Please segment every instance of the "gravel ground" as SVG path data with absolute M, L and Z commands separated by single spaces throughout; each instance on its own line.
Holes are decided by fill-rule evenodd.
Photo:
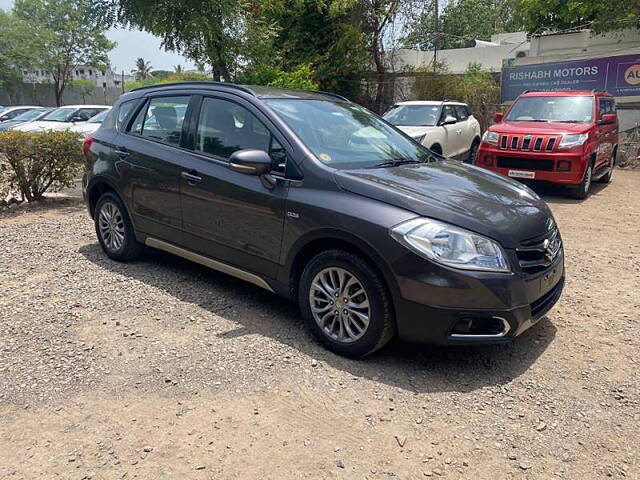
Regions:
M 151 252 L 138 262 L 120 265 L 102 255 L 83 205 L 73 198 L 51 200 L 47 206 L 0 212 L 0 479 L 192 479 L 421 479 L 425 478 L 548 479 L 640 478 L 640 343 L 639 339 L 640 285 L 640 172 L 617 171 L 611 186 L 596 186 L 591 197 L 581 203 L 544 191 L 564 235 L 569 279 L 561 302 L 539 324 L 509 345 L 483 347 L 437 348 L 396 343 L 361 362 L 333 356 L 313 342 L 302 327 L 295 306 L 253 286 L 160 252 Z

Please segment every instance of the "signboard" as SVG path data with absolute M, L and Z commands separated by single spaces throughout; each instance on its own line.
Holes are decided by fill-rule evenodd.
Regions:
M 547 91 L 570 90 L 604 90 L 616 97 L 629 96 L 640 96 L 640 53 L 632 55 L 625 55 L 560 62 L 516 66 L 503 68 L 501 78 L 501 102 L 507 102 L 513 100 L 526 90 L 542 90 Z

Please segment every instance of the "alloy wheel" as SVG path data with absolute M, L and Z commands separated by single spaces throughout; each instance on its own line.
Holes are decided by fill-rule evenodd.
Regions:
M 125 228 L 123 216 L 118 206 L 111 202 L 105 202 L 101 207 L 99 214 L 98 224 L 101 237 L 104 244 L 108 249 L 114 252 L 119 251 L 124 243 L 125 235 Z
M 322 270 L 313 278 L 309 293 L 309 302 L 314 319 L 325 335 L 336 341 L 344 343 L 351 343 L 358 340 L 366 333 L 370 322 L 371 308 L 367 294 L 361 282 L 355 275 L 343 268 L 337 267 L 330 267 Z

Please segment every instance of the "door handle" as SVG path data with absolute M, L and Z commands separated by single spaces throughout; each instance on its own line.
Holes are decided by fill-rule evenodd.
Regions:
M 188 172 L 184 170 L 181 174 L 182 178 L 186 179 L 188 182 L 193 183 L 198 183 L 202 181 L 202 177 L 199 176 L 193 173 Z
M 115 152 L 118 156 L 122 157 L 126 157 L 130 155 L 131 153 L 125 150 L 117 149 L 116 148 Z

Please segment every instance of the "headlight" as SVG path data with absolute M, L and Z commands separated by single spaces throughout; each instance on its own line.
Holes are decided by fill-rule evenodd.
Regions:
M 482 141 L 487 143 L 496 144 L 497 146 L 499 134 L 497 132 L 489 131 L 488 130 L 483 134 Z
M 567 134 L 563 135 L 562 139 L 559 144 L 558 148 L 570 148 L 584 144 L 588 138 L 588 133 L 581 134 Z
M 506 258 L 500 245 L 492 240 L 466 230 L 441 222 L 425 218 L 415 218 L 393 227 L 390 232 L 394 239 L 419 255 L 426 258 L 451 267 L 468 270 L 510 272 Z
M 424 139 L 425 139 L 426 135 L 427 134 L 421 134 L 423 135 L 413 136 L 412 135 L 413 140 L 421 144 Z

